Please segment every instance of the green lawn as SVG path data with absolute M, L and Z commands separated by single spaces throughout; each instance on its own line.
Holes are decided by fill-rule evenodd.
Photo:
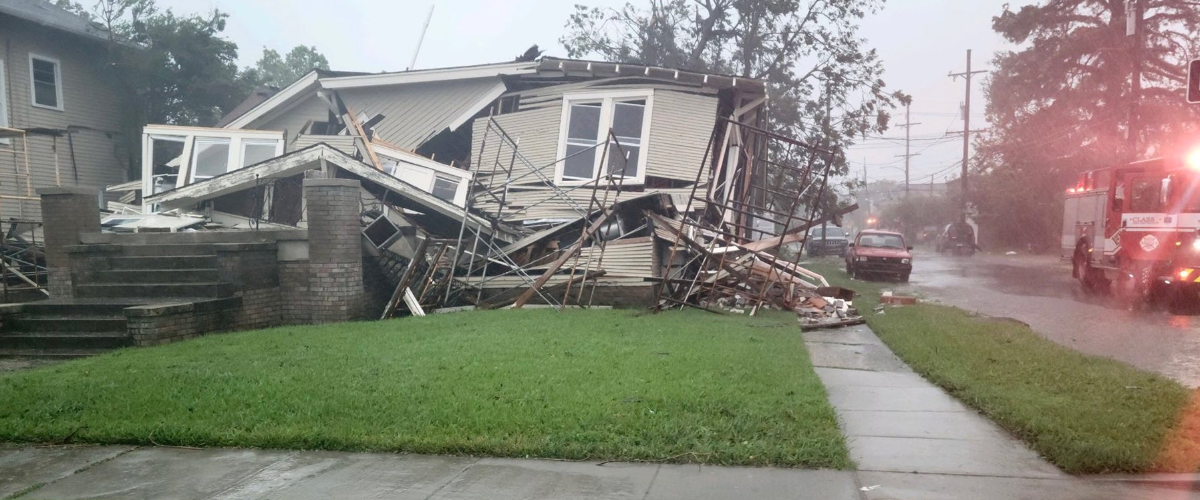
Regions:
M 657 314 L 607 310 L 574 311 L 524 310 L 459 313 L 379 322 L 284 328 L 212 336 L 157 348 L 139 348 L 0 377 L 0 440 L 147 444 L 388 451 L 577 459 L 657 460 L 726 464 L 848 468 L 853 467 L 823 388 L 812 369 L 794 315 L 775 313 L 753 318 L 688 311 Z
M 1178 425 L 1192 393 L 1173 381 L 1106 358 L 1087 356 L 1043 338 L 1022 323 L 976 316 L 957 308 L 928 304 L 887 308 L 884 314 L 874 314 L 880 291 L 894 285 L 849 280 L 837 261 L 828 260 L 811 267 L 833 283 L 854 289 L 863 295 L 854 301 L 878 336 L 917 372 L 1004 427 L 1063 470 L 1072 473 L 1098 473 L 1168 471 L 1193 472 L 1200 463 L 1200 424 Z

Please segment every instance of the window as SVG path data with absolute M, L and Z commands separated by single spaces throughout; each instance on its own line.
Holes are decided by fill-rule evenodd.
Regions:
M 207 179 L 228 172 L 230 143 L 230 139 L 197 138 L 195 142 L 192 161 L 194 168 L 193 179 Z
M 37 107 L 59 110 L 63 110 L 61 72 L 60 64 L 57 60 L 31 54 L 30 61 L 32 104 Z
M 1161 181 L 1157 179 L 1140 178 L 1134 180 L 1131 193 L 1130 208 L 1130 212 L 1141 213 L 1160 212 L 1160 197 Z
M 278 145 L 278 141 L 258 141 L 244 140 L 242 143 L 243 147 L 242 156 L 243 158 L 241 167 L 249 166 L 277 157 L 276 150 Z
M 904 242 L 902 237 L 898 235 L 876 234 L 871 234 L 867 235 L 863 235 L 859 238 L 858 247 L 884 248 L 905 248 Z
M 652 94 L 648 91 L 626 91 L 587 95 L 569 95 L 564 97 L 563 118 L 559 156 L 562 160 L 556 170 L 556 182 L 564 184 L 582 184 L 608 174 L 624 177 L 624 182 L 640 183 L 644 181 L 645 163 L 645 143 L 648 137 Z M 616 142 L 608 140 L 610 129 Z M 600 164 L 602 157 L 606 157 L 604 169 Z
M 436 175 L 434 181 L 431 194 L 443 200 L 453 202 L 461 180 L 457 178 L 444 175 Z

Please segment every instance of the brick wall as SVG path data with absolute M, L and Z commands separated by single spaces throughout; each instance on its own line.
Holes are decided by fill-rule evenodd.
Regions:
M 304 186 L 308 221 L 309 251 L 309 291 L 314 300 L 310 307 L 312 323 L 338 322 L 362 318 L 364 294 L 360 224 L 360 185 L 358 181 L 342 179 L 305 179 Z
M 217 303 L 201 304 L 192 304 L 153 305 L 131 307 L 124 310 L 129 332 L 136 346 L 154 346 L 191 339 L 207 333 L 231 329 L 235 323 L 237 308 L 229 308 Z
M 218 258 L 218 270 L 221 281 L 235 284 L 235 296 L 242 299 L 241 306 L 235 315 L 233 329 L 256 329 L 281 325 L 283 316 L 280 306 L 280 272 L 276 244 L 253 243 L 251 244 L 219 244 L 215 246 Z
M 70 261 L 65 247 L 80 244 L 80 233 L 100 233 L 100 220 L 98 204 L 98 191 L 72 187 L 39 188 L 44 226 L 45 259 L 48 273 L 48 290 L 53 298 L 72 297 Z
M 312 322 L 309 283 L 309 265 L 308 260 L 280 261 L 279 271 L 280 289 L 279 299 L 282 324 L 307 324 Z

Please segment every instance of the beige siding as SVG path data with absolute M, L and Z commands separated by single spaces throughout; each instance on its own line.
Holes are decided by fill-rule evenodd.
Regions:
M 453 120 L 465 114 L 473 114 L 478 109 L 472 109 L 472 105 L 479 105 L 481 100 L 500 83 L 498 78 L 477 79 L 371 88 L 338 90 L 338 94 L 344 103 L 359 114 L 369 116 L 381 113 L 386 117 L 373 128 L 381 139 L 405 149 L 415 150 L 429 139 L 447 128 Z
M 294 140 L 291 146 L 292 150 L 298 150 L 320 143 L 324 143 L 349 155 L 353 156 L 357 154 L 357 148 L 356 146 L 357 138 L 349 136 L 310 135 L 306 134 L 298 137 Z
M 527 162 L 517 159 L 512 174 L 513 178 L 524 176 L 517 184 L 528 185 L 540 184 L 539 178 L 529 172 L 536 167 L 549 179 L 553 180 L 561 119 L 561 100 L 554 105 L 537 109 L 496 116 L 495 121 L 504 132 L 515 141 L 519 140 L 518 152 Z M 507 175 L 501 171 L 507 169 L 512 157 L 512 149 L 501 139 L 497 129 L 487 132 L 488 118 L 475 119 L 472 134 L 472 170 L 478 170 L 485 179 L 493 170 L 493 165 L 499 161 L 500 165 L 496 167 L 497 183 L 502 183 Z M 481 150 L 486 134 L 487 138 L 486 150 Z
M 580 215 L 570 202 L 559 196 L 537 176 L 531 174 L 530 165 L 538 167 L 546 179 L 553 179 L 561 128 L 563 95 L 568 93 L 587 92 L 588 84 L 576 83 L 521 92 L 519 111 L 494 117 L 499 126 L 513 139 L 520 139 L 519 151 L 529 162 L 524 164 L 518 158 L 512 175 L 514 179 L 506 196 L 502 219 L 511 222 L 569 218 Z M 677 86 L 622 83 L 604 86 L 604 90 L 654 88 L 654 97 L 647 148 L 647 176 L 671 178 L 689 184 L 696 179 L 697 169 L 704 168 L 701 178 L 703 183 L 707 178 L 707 166 L 701 166 L 709 136 L 716 120 L 718 101 L 714 95 L 695 93 Z M 494 130 L 488 134 L 486 149 L 482 150 L 488 120 L 481 117 L 473 123 L 472 170 L 479 170 L 478 180 L 488 186 L 498 188 L 504 184 L 513 150 L 502 144 Z M 476 193 L 474 206 L 486 213 L 498 214 L 499 204 L 496 198 L 484 193 Z M 591 189 L 563 187 L 576 204 L 587 209 L 591 196 Z M 651 190 L 671 194 L 681 208 L 685 205 L 691 187 Z M 626 186 L 625 192 L 643 191 L 639 186 Z M 491 173 L 498 158 L 500 164 L 494 177 Z M 700 204 L 693 201 L 693 209 L 698 209 Z
M 54 31 L 0 15 L 0 57 L 4 60 L 7 95 L 1 96 L 6 100 L 11 126 L 18 128 L 46 127 L 64 129 L 71 127 L 76 130 L 73 139 L 78 178 L 71 168 L 71 151 L 66 137 L 56 139 L 46 136 L 28 136 L 32 189 L 56 185 L 54 147 L 57 141 L 59 172 L 58 179 L 62 185 L 74 185 L 98 188 L 127 181 L 128 141 L 119 134 L 122 126 L 122 103 L 116 84 L 96 65 L 102 58 L 96 45 L 74 36 Z M 30 88 L 29 56 L 30 52 L 60 61 L 63 111 L 33 107 Z M 25 180 L 13 174 L 24 169 L 22 158 L 6 150 L 14 146 L 19 150 L 22 142 L 15 138 L 10 145 L 0 145 L 0 194 L 26 196 Z M 0 204 L 0 218 L 17 217 L 39 218 L 38 201 L 20 203 L 7 199 Z
M 701 183 L 707 179 L 707 165 L 702 166 L 708 141 L 716 121 L 718 102 L 717 97 L 665 90 L 657 90 L 654 95 L 649 144 L 647 148 L 647 176 L 669 178 L 691 182 L 695 181 L 698 168 L 705 168 L 701 177 Z
M 261 123 L 256 123 L 246 128 L 261 130 L 276 130 L 285 132 L 285 150 L 289 152 L 304 147 L 294 144 L 301 130 L 309 121 L 328 121 L 328 106 L 313 93 L 303 99 L 293 107 Z

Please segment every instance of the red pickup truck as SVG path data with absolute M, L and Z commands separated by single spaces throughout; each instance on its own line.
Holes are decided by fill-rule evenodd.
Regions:
M 845 255 L 846 271 L 853 279 L 862 279 L 869 275 L 892 277 L 904 282 L 908 282 L 912 267 L 912 247 L 907 245 L 902 234 L 894 232 L 875 230 L 865 230 L 860 232 L 854 242 L 850 243 Z

